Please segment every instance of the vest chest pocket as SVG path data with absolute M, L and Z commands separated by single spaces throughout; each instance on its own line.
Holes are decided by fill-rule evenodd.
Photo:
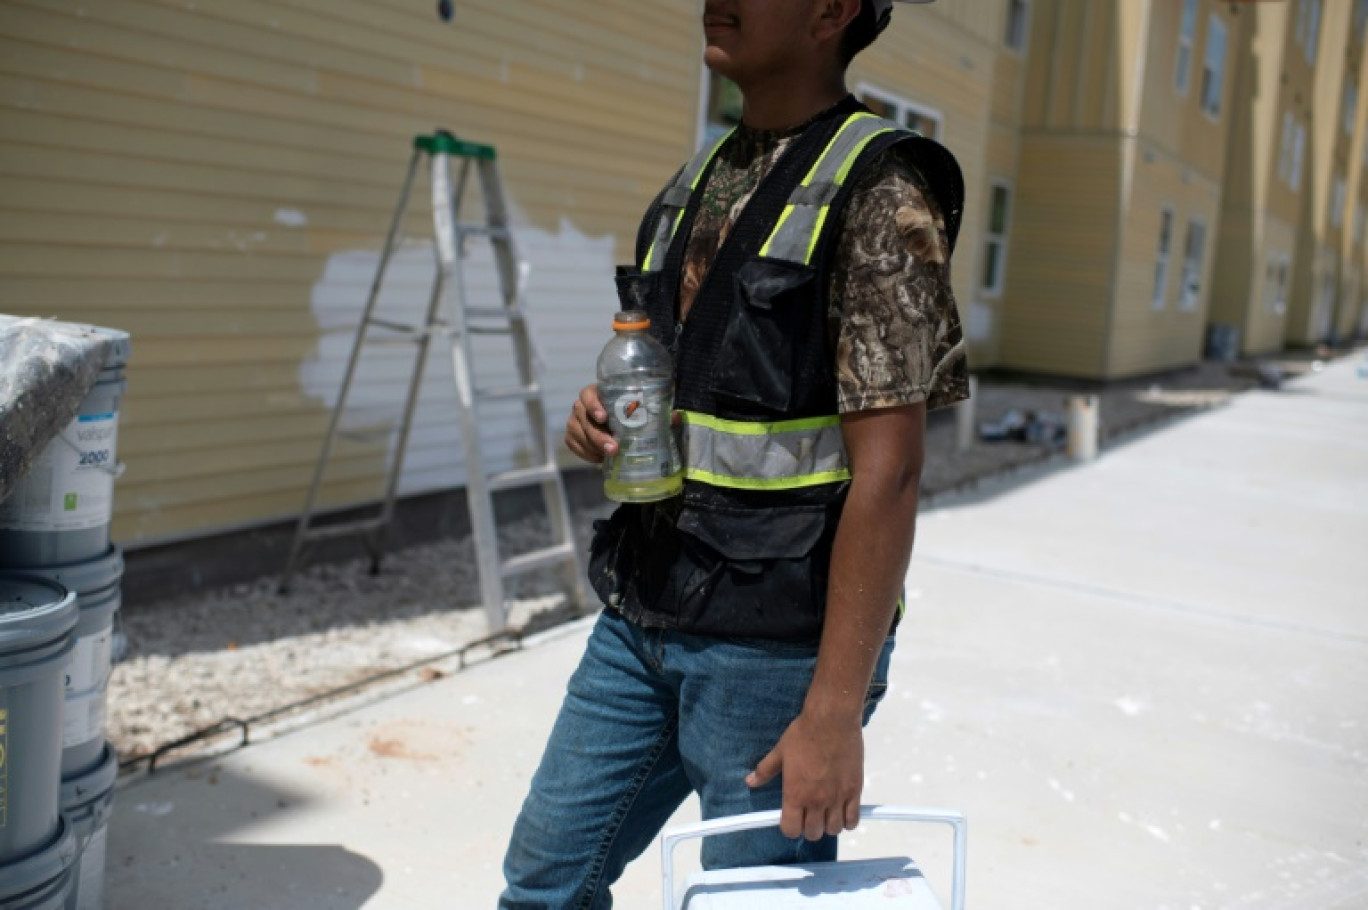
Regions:
M 712 391 L 720 402 L 744 412 L 781 415 L 801 404 L 796 386 L 798 351 L 809 341 L 806 337 L 818 296 L 815 270 L 805 265 L 775 260 L 757 259 L 747 263 L 735 273 L 732 311 L 716 355 Z

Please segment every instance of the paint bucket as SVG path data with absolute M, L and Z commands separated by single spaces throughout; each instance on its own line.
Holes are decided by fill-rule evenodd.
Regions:
M 108 822 L 111 816 L 115 785 L 118 777 L 118 760 L 113 746 L 105 742 L 100 761 L 94 769 L 79 777 L 63 780 L 61 788 L 61 809 L 74 826 L 78 850 L 76 865 L 73 874 L 73 885 L 64 910 L 100 910 L 104 905 L 105 872 Z
M 50 844 L 58 828 L 64 672 L 74 647 L 73 631 L 78 619 L 76 596 L 61 585 L 41 577 L 0 572 L 0 865 L 17 862 Z
M 78 847 L 73 823 L 66 817 L 59 815 L 56 832 L 39 852 L 18 861 L 0 866 L 0 906 L 8 910 L 67 910 L 68 902 L 75 880 L 74 873 Z
M 0 566 L 23 567 L 67 564 L 97 558 L 108 549 L 117 459 L 118 408 L 126 387 L 125 368 L 130 352 L 130 336 L 124 331 L 95 327 L 95 331 L 114 340 L 97 382 L 82 401 L 77 416 L 39 455 L 0 506 Z
M 104 749 L 108 683 L 112 666 L 112 639 L 114 618 L 121 604 L 121 580 L 125 564 L 121 549 L 112 545 L 100 558 L 77 563 L 22 570 L 26 574 L 42 577 L 59 584 L 76 593 L 79 614 L 72 660 L 66 672 L 61 773 L 64 779 L 80 775 L 99 765 Z

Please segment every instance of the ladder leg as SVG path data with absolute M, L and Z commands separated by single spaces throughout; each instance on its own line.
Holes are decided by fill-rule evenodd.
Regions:
M 496 161 L 482 161 L 479 168 L 496 255 L 504 306 L 512 311 L 525 312 L 527 271 L 518 261 L 508 222 L 508 217 Z M 584 568 L 580 558 L 562 477 L 557 470 L 553 478 L 541 486 L 553 541 L 570 545 L 573 557 L 560 564 L 561 582 L 576 611 L 585 612 L 590 606 Z M 520 382 L 526 386 L 540 386 L 540 359 L 525 319 L 520 316 L 511 323 L 511 334 Z M 539 396 L 524 402 L 536 463 L 556 467 L 556 456 L 543 398 Z
M 456 236 L 456 197 L 450 186 L 450 171 L 443 155 L 433 156 L 433 206 L 439 253 L 445 272 L 450 275 L 450 285 L 444 293 L 444 312 L 452 329 L 451 350 L 453 372 L 458 394 L 458 413 L 466 473 L 467 498 L 477 562 L 482 600 L 491 632 L 504 631 L 507 623 L 502 571 L 498 554 L 498 536 L 480 442 L 472 375 L 473 353 L 465 316 L 467 293 L 463 264 L 464 254 Z
M 363 347 L 367 325 L 377 303 L 385 272 L 392 257 L 408 202 L 421 153 L 416 148 L 412 153 L 400 196 L 352 348 L 337 401 L 334 405 L 329 424 L 306 498 L 305 506 L 299 518 L 284 572 L 279 587 L 282 592 L 288 591 L 290 582 L 303 550 L 306 534 L 309 528 L 328 460 Z

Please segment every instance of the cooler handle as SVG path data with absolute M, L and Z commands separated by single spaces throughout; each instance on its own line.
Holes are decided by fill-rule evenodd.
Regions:
M 967 823 L 962 813 L 955 810 L 899 806 L 861 805 L 860 820 L 899 821 L 941 823 L 951 826 L 954 836 L 953 883 L 951 910 L 963 910 L 966 879 L 967 838 Z M 662 870 L 664 893 L 664 910 L 676 910 L 674 883 L 673 853 L 679 843 L 685 840 L 775 826 L 780 822 L 781 810 L 769 810 L 759 812 L 719 818 L 678 827 L 662 834 Z

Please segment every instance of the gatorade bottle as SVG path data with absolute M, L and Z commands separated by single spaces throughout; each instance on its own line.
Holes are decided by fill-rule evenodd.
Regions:
M 604 348 L 597 361 L 598 395 L 607 415 L 609 429 L 619 446 L 616 454 L 604 457 L 604 492 L 609 499 L 620 502 L 648 502 L 666 499 L 683 491 L 683 473 L 671 430 L 673 371 L 669 351 L 649 334 L 650 320 L 643 311 L 631 310 L 618 313 L 613 320 L 615 335 Z

